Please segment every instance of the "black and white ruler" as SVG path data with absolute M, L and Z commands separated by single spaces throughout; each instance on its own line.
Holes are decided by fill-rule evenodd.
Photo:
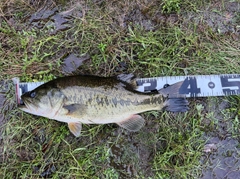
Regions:
M 221 74 L 219 75 L 202 75 L 180 76 L 166 76 L 162 77 L 144 78 L 140 78 L 136 79 L 137 86 L 137 91 L 142 92 L 149 92 L 161 89 L 178 82 L 183 82 L 179 90 L 179 94 L 186 97 L 186 98 L 191 97 L 200 97 L 219 96 L 240 95 L 240 74 Z M 21 102 L 21 95 L 28 91 L 32 90 L 44 83 L 45 82 L 29 82 L 31 83 L 20 82 L 18 78 L 14 78 L 13 80 L 16 86 L 16 95 L 18 104 L 22 103 Z
M 179 94 L 185 95 L 185 97 L 199 97 L 218 96 L 239 95 L 240 93 L 240 74 L 223 74 L 219 75 L 203 75 L 181 76 L 167 76 L 163 77 L 147 78 L 137 79 L 138 91 L 143 92 L 148 92 L 154 90 L 158 90 L 178 82 L 183 81 L 183 82 L 179 90 Z

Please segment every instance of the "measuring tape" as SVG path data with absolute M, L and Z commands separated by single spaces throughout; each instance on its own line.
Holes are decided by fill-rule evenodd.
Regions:
M 166 76 L 162 77 L 144 78 L 140 78 L 136 79 L 137 88 L 136 90 L 140 92 L 144 92 L 145 93 L 161 89 L 178 82 L 183 82 L 179 90 L 179 94 L 187 98 L 190 97 L 200 97 L 219 96 L 240 95 L 240 74 L 222 74 L 220 75 L 202 75 L 180 76 Z M 32 90 L 44 83 L 45 82 L 32 82 L 28 83 L 24 82 L 20 82 L 18 78 L 13 78 L 13 81 L 16 87 L 16 95 L 17 103 L 21 105 L 21 98 L 20 100 L 21 95 L 28 91 Z M 132 78 L 131 74 L 129 78 Z
M 223 74 L 219 75 L 203 75 L 181 76 L 168 76 L 164 77 L 146 78 L 137 79 L 137 86 L 138 86 L 137 90 L 141 92 L 148 92 L 161 89 L 169 85 L 171 85 L 178 82 L 183 81 L 183 82 L 179 90 L 179 94 L 185 95 L 185 97 L 198 97 L 219 96 L 223 96 L 236 95 L 240 94 L 240 74 Z

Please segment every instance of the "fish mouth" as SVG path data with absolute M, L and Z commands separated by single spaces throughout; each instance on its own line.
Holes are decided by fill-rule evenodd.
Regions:
M 23 109 L 24 109 L 28 107 L 24 104 L 18 104 L 18 108 Z
M 18 105 L 19 108 L 24 111 L 27 112 L 34 110 L 36 108 L 33 104 L 32 105 L 30 101 L 26 99 L 24 101 L 22 98 L 22 103 Z
M 29 105 L 25 102 L 24 102 L 20 104 L 19 103 L 18 108 L 19 108 L 24 111 L 27 111 L 29 109 Z

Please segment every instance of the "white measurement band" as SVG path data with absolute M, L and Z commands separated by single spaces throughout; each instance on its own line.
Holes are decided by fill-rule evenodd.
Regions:
M 217 96 L 236 95 L 240 94 L 240 75 L 238 74 L 224 74 L 222 75 L 203 75 L 181 76 L 168 76 L 164 77 L 146 78 L 137 79 L 137 82 L 138 86 L 137 90 L 141 92 L 149 92 L 149 91 L 162 89 L 163 87 L 167 85 L 171 85 L 178 82 L 183 81 L 183 84 L 181 88 L 182 93 L 180 94 L 183 94 L 187 97 L 198 97 Z

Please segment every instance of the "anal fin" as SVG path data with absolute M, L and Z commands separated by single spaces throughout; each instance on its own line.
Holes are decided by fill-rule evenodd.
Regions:
M 68 123 L 69 130 L 77 137 L 79 137 L 81 132 L 82 127 L 82 123 L 80 122 L 70 122 L 72 123 Z
M 133 114 L 135 115 L 132 115 L 128 118 L 118 123 L 117 124 L 122 127 L 130 131 L 134 131 L 133 132 L 140 130 L 143 126 L 145 122 L 145 120 L 139 115 Z

